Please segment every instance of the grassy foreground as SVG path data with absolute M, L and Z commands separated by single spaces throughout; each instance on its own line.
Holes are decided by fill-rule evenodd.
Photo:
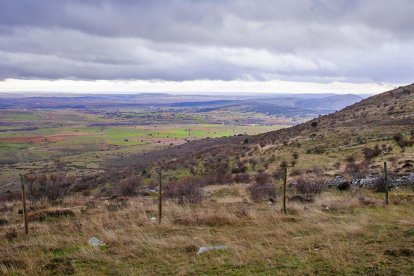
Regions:
M 199 205 L 178 205 L 171 202 L 165 202 L 163 220 L 160 225 L 149 218 L 156 216 L 156 200 L 149 198 L 134 198 L 123 201 L 77 198 L 68 199 L 59 207 L 42 206 L 42 209 L 69 208 L 75 215 L 30 222 L 29 236 L 23 234 L 19 202 L 6 203 L 0 216 L 9 222 L 0 227 L 0 274 L 11 275 L 32 275 L 65 274 L 92 275 L 239 275 L 412 275 L 414 271 L 414 199 L 411 192 L 392 192 L 391 205 L 384 207 L 380 194 L 374 194 L 362 190 L 347 192 L 328 191 L 317 197 L 312 204 L 289 203 L 288 216 L 280 211 L 281 203 L 279 199 L 276 205 L 251 203 L 246 196 L 243 185 L 233 185 L 228 187 L 219 186 L 208 192 L 211 196 Z M 198 247 L 209 245 L 227 245 L 228 249 L 197 255 Z M 88 245 L 88 239 L 94 236 L 107 243 L 102 248 Z M 13 232 L 13 227 L 18 232 L 16 237 Z M 37 212 L 31 211 L 32 218 Z

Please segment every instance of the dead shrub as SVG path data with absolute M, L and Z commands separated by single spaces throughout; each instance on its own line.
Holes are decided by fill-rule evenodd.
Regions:
M 386 191 L 386 187 L 385 180 L 384 176 L 378 176 L 374 181 L 372 187 L 374 191 L 379 193 L 383 193 Z M 390 183 L 391 183 L 396 180 L 394 179 L 396 178 L 395 175 L 390 173 L 388 176 L 388 191 L 390 188 Z
M 365 159 L 369 160 L 378 156 L 382 153 L 382 151 L 379 146 L 380 145 L 375 145 L 374 148 L 370 148 L 366 147 L 362 149 Z
M 43 221 L 49 218 L 69 217 L 71 217 L 75 216 L 75 212 L 73 210 L 69 209 L 65 209 L 61 208 L 63 209 L 52 209 L 29 212 L 27 216 L 28 221 Z
M 325 180 L 320 178 L 314 178 L 306 177 L 302 176 L 302 177 L 297 178 L 293 186 L 297 193 L 304 195 L 312 195 L 319 194 L 325 189 L 326 189 L 327 185 Z
M 120 182 L 118 186 L 116 187 L 117 189 L 117 194 L 120 196 L 136 196 L 138 193 L 139 189 L 142 185 L 141 177 L 134 175 L 132 175 Z
M 180 204 L 187 203 L 197 203 L 203 201 L 203 193 L 201 188 L 202 184 L 202 180 L 197 177 L 188 177 L 176 182 L 172 182 L 167 185 L 164 190 L 164 194 L 166 198 L 169 198 L 176 201 Z
M 240 173 L 235 175 L 234 176 L 233 178 L 234 182 L 239 183 L 249 183 L 251 179 L 249 174 L 244 173 Z
M 276 197 L 276 191 L 274 183 L 273 185 L 273 180 L 271 176 L 268 174 L 264 173 L 260 173 L 255 176 L 256 182 L 252 184 L 248 187 L 248 191 L 250 194 L 251 199 L 256 202 L 272 199 L 273 201 Z

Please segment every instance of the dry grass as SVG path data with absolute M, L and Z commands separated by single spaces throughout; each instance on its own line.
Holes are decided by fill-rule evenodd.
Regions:
M 72 218 L 67 216 L 31 222 L 29 236 L 24 236 L 17 203 L 8 203 L 11 210 L 0 213 L 9 223 L 0 227 L 0 274 L 12 275 L 19 274 L 42 275 L 46 274 L 139 275 L 260 274 L 264 275 L 275 274 L 362 274 L 366 275 L 391 274 L 411 274 L 414 268 L 414 257 L 411 253 L 414 240 L 414 213 L 412 203 L 402 199 L 395 205 L 384 207 L 379 196 L 368 192 L 345 192 L 339 193 L 330 191 L 316 197 L 314 202 L 309 204 L 289 203 L 289 214 L 284 216 L 280 209 L 280 201 L 275 204 L 255 204 L 241 200 L 235 203 L 221 203 L 209 201 L 196 205 L 179 205 L 169 202 L 165 203 L 163 220 L 160 225 L 150 219 L 156 215 L 156 202 L 151 199 L 141 198 L 130 199 L 128 205 L 115 210 L 106 209 L 107 202 L 98 200 L 90 201 L 83 198 L 71 198 L 62 207 L 70 206 L 78 210 Z M 197 255 L 198 247 L 208 245 L 227 245 L 229 249 Z M 99 248 L 88 245 L 88 239 L 94 236 L 106 242 L 106 246 Z M 12 229 L 17 229 L 17 237 L 5 237 Z M 371 199 L 372 204 L 366 205 L 360 200 L 361 196 Z M 401 192 L 393 198 L 407 198 Z

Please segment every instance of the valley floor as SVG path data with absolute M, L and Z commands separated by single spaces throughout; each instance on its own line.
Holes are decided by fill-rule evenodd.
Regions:
M 180 205 L 170 202 L 164 203 L 164 215 L 161 225 L 152 218 L 157 216 L 157 201 L 152 198 L 137 198 L 110 200 L 78 198 L 69 198 L 59 207 L 44 206 L 40 207 L 49 210 L 66 208 L 70 210 L 68 216 L 30 222 L 28 236 L 23 235 L 22 220 L 18 212 L 19 202 L 8 203 L 2 207 L 1 218 L 7 221 L 0 228 L 0 273 L 8 275 L 28 274 L 32 275 L 59 274 L 95 275 L 316 275 L 414 275 L 414 199 L 412 191 L 392 191 L 389 206 L 383 206 L 383 195 L 360 190 L 342 192 L 328 191 L 317 197 L 313 203 L 305 204 L 288 202 L 288 214 L 284 215 L 281 210 L 280 197 L 274 205 L 267 203 L 251 203 L 248 199 L 243 185 L 209 187 L 209 196 L 203 203 L 195 205 Z M 197 254 L 199 246 L 226 245 L 226 249 Z M 92 236 L 105 242 L 105 246 L 97 247 L 87 244 Z M 30 211 L 29 217 L 40 220 L 39 211 Z

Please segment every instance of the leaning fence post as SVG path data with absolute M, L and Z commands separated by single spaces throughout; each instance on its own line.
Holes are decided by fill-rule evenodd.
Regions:
M 385 194 L 385 204 L 388 205 L 389 205 L 389 192 L 388 179 L 387 166 L 387 162 L 384 162 L 384 178 Z
M 28 229 L 27 214 L 26 205 L 25 188 L 23 179 L 23 175 L 20 175 L 21 184 L 22 196 L 22 205 L 23 215 L 25 231 L 25 234 L 28 235 Z
M 287 176 L 287 167 L 284 167 L 284 171 L 283 186 L 283 211 L 285 215 L 287 214 L 286 205 L 286 192 Z
M 161 223 L 162 215 L 162 173 L 160 168 L 159 173 L 159 184 L 158 201 L 158 223 Z

